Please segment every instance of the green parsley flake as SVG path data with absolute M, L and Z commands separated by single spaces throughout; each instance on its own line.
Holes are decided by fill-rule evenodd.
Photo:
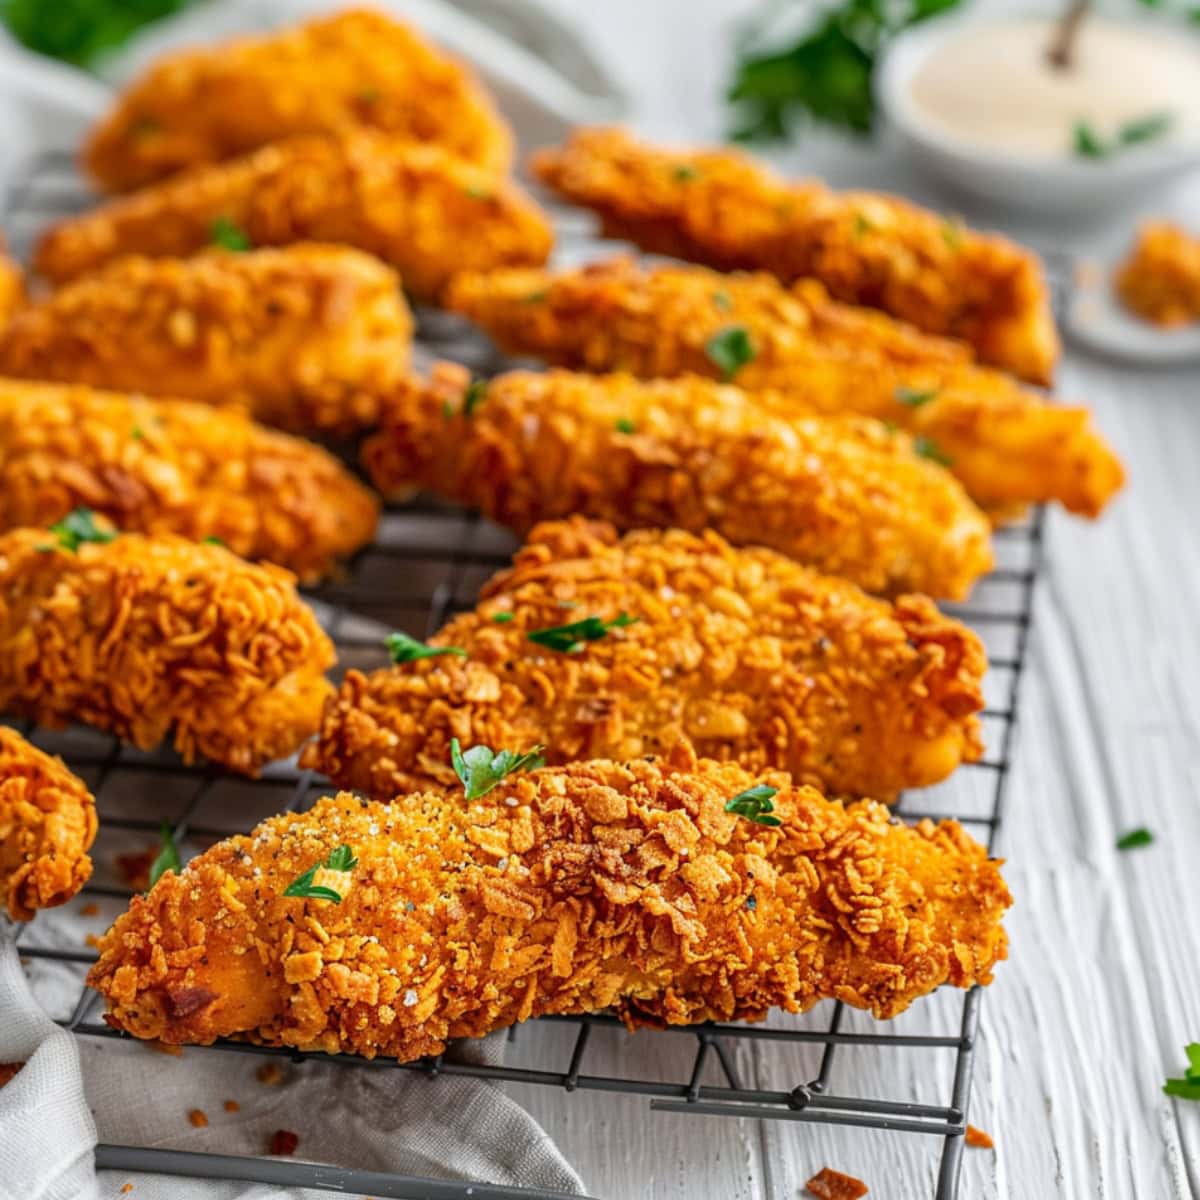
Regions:
M 515 613 L 511 611 L 501 611 L 492 614 L 491 620 L 496 623 L 509 623 L 515 619 Z
M 528 304 L 537 304 L 546 300 L 548 293 L 544 288 L 527 294 L 522 298 L 522 302 Z
M 452 646 L 430 646 L 402 632 L 394 632 L 385 637 L 385 644 L 393 663 L 400 664 L 426 658 L 447 655 L 466 657 L 468 653 L 464 649 Z
M 616 619 L 606 622 L 597 616 L 590 616 L 577 622 L 531 631 L 526 634 L 528 640 L 562 653 L 573 653 L 582 650 L 584 641 L 594 641 L 603 638 L 612 628 L 622 628 L 636 623 L 639 619 L 622 612 Z
M 482 185 L 474 184 L 465 188 L 465 194 L 470 198 L 474 200 L 484 200 L 490 198 L 492 194 L 491 190 Z
M 114 541 L 118 532 L 103 529 L 96 526 L 94 513 L 86 507 L 78 507 L 60 521 L 50 526 L 48 531 L 56 536 L 58 547 L 73 553 L 77 552 L 79 545 L 86 543 L 95 543 L 102 544 Z M 54 548 L 49 545 L 46 549 Z
M 465 416 L 471 416 L 480 403 L 486 398 L 487 384 L 485 380 L 474 380 L 468 386 L 465 392 L 462 411 Z
M 1114 138 L 1105 139 L 1085 120 L 1076 121 L 1072 131 L 1074 153 L 1078 156 L 1093 159 L 1105 159 L 1123 149 L 1160 138 L 1168 132 L 1174 122 L 1170 113 L 1155 113 L 1128 122 L 1119 127 Z
M 959 218 L 944 220 L 941 227 L 941 233 L 944 241 L 949 248 L 956 251 L 961 247 L 962 239 L 962 224 Z
M 720 311 L 725 312 L 730 311 L 733 305 L 733 301 L 728 292 L 722 289 L 715 292 L 712 297 L 714 306 Z
M 914 439 L 913 446 L 918 455 L 948 468 L 954 461 L 942 451 L 932 439 L 924 435 L 919 435 Z
M 132 440 L 139 441 L 143 440 L 145 436 L 144 431 L 140 425 L 135 424 L 132 428 L 130 436 Z
M 910 408 L 919 408 L 932 401 L 938 396 L 938 388 L 924 390 L 914 389 L 901 386 L 896 388 L 895 397 L 898 402 Z
M 160 835 L 161 849 L 149 868 L 147 891 L 151 890 L 163 874 L 170 872 L 178 873 L 181 868 L 181 861 L 172 830 L 166 822 L 160 824 Z
M 208 535 L 202 539 L 203 543 L 224 547 L 226 544 L 221 538 L 215 535 Z
M 245 252 L 252 248 L 251 241 L 245 232 L 226 216 L 219 216 L 212 223 L 210 227 L 210 243 L 232 252 Z
M 713 364 L 720 370 L 725 381 L 732 380 L 740 368 L 754 360 L 758 352 L 747 329 L 740 325 L 732 325 L 719 330 L 708 339 L 704 347 L 706 355 Z
M 1140 827 L 1129 831 L 1120 837 L 1116 843 L 1116 848 L 1121 851 L 1136 848 L 1140 848 L 1152 844 L 1155 839 L 1153 833 L 1145 827 Z
M 324 861 L 316 864 L 293 881 L 282 894 L 288 897 L 312 898 L 329 900 L 339 904 L 343 898 L 342 894 L 332 888 L 314 884 L 316 873 L 322 869 L 342 873 L 350 873 L 358 863 L 350 846 L 343 844 L 331 851 Z
M 779 789 L 765 785 L 757 785 L 731 798 L 724 806 L 726 812 L 732 813 L 768 827 L 778 827 L 783 823 L 779 818 L 771 815 L 774 811 L 773 800 Z
M 451 738 L 451 761 L 455 771 L 463 785 L 466 799 L 473 800 L 487 793 L 500 783 L 504 777 L 519 770 L 535 769 L 544 765 L 542 754 L 545 747 L 539 743 L 520 755 L 507 749 L 494 752 L 486 745 L 476 745 L 463 753 L 458 738 Z
M 622 417 L 615 422 L 615 427 L 616 431 L 627 435 L 633 435 L 636 431 L 636 425 L 631 419 Z
M 672 173 L 675 180 L 681 182 L 688 182 L 697 178 L 699 174 L 697 168 L 692 165 L 686 163 L 682 163 L 675 166 Z
M 1172 127 L 1173 119 L 1170 113 L 1156 113 L 1124 124 L 1118 131 L 1118 140 L 1122 146 L 1130 146 L 1156 139 L 1164 135 Z
M 1096 159 L 1105 158 L 1111 153 L 1111 149 L 1105 142 L 1092 128 L 1088 122 L 1081 120 L 1076 122 L 1073 128 L 1073 146 L 1076 156 Z
M 855 212 L 853 230 L 855 239 L 858 240 L 874 229 L 873 224 L 860 212 Z
M 1179 1098 L 1196 1101 L 1200 1099 L 1200 1042 L 1192 1042 L 1184 1048 L 1189 1063 L 1183 1078 L 1166 1079 L 1163 1089 L 1165 1094 Z

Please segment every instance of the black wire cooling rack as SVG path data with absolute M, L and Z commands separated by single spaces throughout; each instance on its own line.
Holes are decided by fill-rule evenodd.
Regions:
M 623 1028 L 611 1014 L 542 1018 L 523 1027 L 521 1039 L 536 1039 L 549 1025 L 566 1026 L 571 1036 L 544 1039 L 563 1050 L 557 1066 L 483 1065 L 441 1056 L 410 1063 L 324 1056 L 230 1042 L 218 1047 L 246 1054 L 340 1063 L 346 1069 L 395 1069 L 427 1076 L 468 1076 L 495 1082 L 646 1097 L 658 1112 L 863 1127 L 941 1139 L 935 1199 L 953 1200 L 957 1192 L 982 995 L 978 988 L 956 995 L 954 1016 L 940 1033 L 893 1033 L 881 1022 L 868 1033 L 850 1027 L 842 1004 L 828 1002 L 803 1019 L 783 1018 L 760 1025 L 715 1024 L 629 1034 L 617 1050 L 623 1074 L 591 1074 L 584 1067 L 594 1031 Z M 394 628 L 427 638 L 453 613 L 471 606 L 482 581 L 507 562 L 516 543 L 510 535 L 462 509 L 423 499 L 386 511 L 376 542 L 356 558 L 343 581 L 307 593 L 338 650 L 339 668 L 373 669 L 389 661 L 381 637 Z M 274 764 L 257 780 L 236 779 L 202 766 L 187 767 L 166 753 L 143 754 L 95 732 L 26 730 L 35 742 L 62 756 L 94 789 L 102 827 L 95 858 L 124 839 L 126 850 L 150 845 L 165 815 L 184 854 L 246 829 L 270 812 L 306 809 L 327 787 L 324 780 L 289 763 Z M 985 731 L 989 751 L 982 761 L 962 767 L 947 785 L 902 797 L 896 811 L 904 819 L 955 817 L 993 851 L 1003 812 L 1042 547 L 1043 512 L 1038 509 L 1027 522 L 997 531 L 997 569 L 978 585 L 970 605 L 946 608 L 978 629 L 990 653 Z M 99 1167 L 316 1188 L 412 1200 L 554 1199 L 551 1192 L 417 1178 L 272 1158 L 239 1157 L 101 1144 L 95 1153 Z M 838 1089 L 853 1082 L 843 1047 L 868 1046 L 879 1056 L 910 1052 L 953 1062 L 948 1093 L 924 1103 L 904 1096 L 896 1058 L 897 1094 L 854 1096 Z M 67 159 L 41 158 L 11 188 L 2 224 L 19 253 L 46 218 L 84 207 L 85 199 Z M 18 949 L 25 960 L 62 964 L 79 974 L 78 1000 L 60 1022 L 83 1038 L 122 1038 L 98 1018 L 98 999 L 81 981 L 95 954 L 89 949 L 44 943 L 36 921 L 19 932 Z M 452 318 L 432 313 L 421 323 L 424 348 L 479 365 L 496 365 L 490 351 Z M 787 1087 L 746 1086 L 739 1077 L 738 1050 L 766 1043 L 778 1057 L 777 1070 L 794 1071 Z M 668 1078 L 646 1067 L 640 1044 L 656 1037 L 691 1042 L 691 1054 L 673 1056 L 680 1069 Z M 132 892 L 99 871 L 81 896 L 125 900 Z M 151 810 L 128 799 L 150 788 L 171 801 Z M 581 237 L 568 242 L 569 257 L 578 258 L 588 248 Z M 817 1070 L 804 1069 L 803 1049 L 817 1057 Z

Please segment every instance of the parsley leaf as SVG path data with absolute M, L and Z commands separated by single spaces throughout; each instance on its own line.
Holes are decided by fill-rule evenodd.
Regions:
M 544 765 L 542 751 L 546 748 L 539 743 L 520 755 L 507 749 L 494 752 L 486 745 L 475 745 L 463 753 L 458 738 L 451 738 L 451 761 L 455 771 L 463 785 L 466 799 L 473 800 L 487 793 L 500 783 L 505 776 L 523 769 L 535 769 Z
M 590 616 L 572 623 L 530 631 L 526 635 L 530 641 L 562 653 L 572 653 L 582 649 L 584 641 L 594 641 L 604 637 L 610 629 L 626 627 L 640 620 L 623 612 L 608 623 L 596 616 Z
M 480 403 L 486 398 L 487 384 L 485 380 L 473 380 L 465 390 L 462 411 L 464 416 L 471 416 Z
M 898 402 L 910 408 L 919 408 L 937 398 L 938 389 L 919 390 L 901 386 L 896 388 L 895 397 Z
M 687 182 L 693 180 L 698 177 L 699 173 L 696 167 L 690 164 L 684 163 L 680 163 L 674 167 L 672 174 L 675 180 L 681 182 Z
M 952 466 L 953 460 L 946 455 L 932 439 L 924 435 L 919 435 L 914 439 L 913 446 L 916 453 L 922 457 L 946 467 Z
M 1107 143 L 1095 132 L 1087 121 L 1081 120 L 1076 122 L 1073 128 L 1073 141 L 1074 151 L 1077 156 L 1096 159 L 1105 158 L 1112 152 L 1112 147 Z
M 344 873 L 351 872 L 358 862 L 350 845 L 341 844 L 332 851 L 324 861 L 316 864 L 293 881 L 283 892 L 284 896 L 293 897 L 325 899 L 339 904 L 344 896 L 332 888 L 314 884 L 316 873 L 322 869 Z
M 1188 1100 L 1200 1100 L 1200 1042 L 1194 1042 L 1187 1045 L 1185 1049 L 1189 1064 L 1183 1078 L 1166 1079 L 1163 1089 L 1165 1094 Z
M 139 441 L 143 440 L 145 436 L 144 431 L 141 426 L 134 424 L 130 434 L 132 440 Z
M 215 535 L 207 535 L 202 540 L 204 544 L 209 544 L 224 547 L 226 544 L 223 539 Z
M 858 240 L 874 229 L 872 223 L 860 212 L 854 212 L 854 219 L 853 232 L 855 240 Z
M 757 785 L 731 798 L 724 806 L 726 812 L 734 813 L 764 826 L 777 827 L 783 823 L 780 819 L 772 815 L 774 810 L 773 799 L 779 789 L 766 785 Z
M 1144 847 L 1153 843 L 1155 837 L 1148 828 L 1140 827 L 1129 831 L 1120 837 L 1116 843 L 1116 848 L 1123 851 L 1128 849 Z
M 1169 130 L 1173 122 L 1173 118 L 1170 113 L 1160 112 L 1128 122 L 1120 128 L 1117 135 L 1119 143 L 1123 146 L 1135 145 L 1161 137 Z
M 450 646 L 430 646 L 402 632 L 394 632 L 385 637 L 385 644 L 393 663 L 399 664 L 436 656 L 453 655 L 467 657 L 467 651 L 461 648 Z
M 728 292 L 722 288 L 714 293 L 712 298 L 714 305 L 719 311 L 726 312 L 732 308 L 733 302 Z
M 227 216 L 218 216 L 212 223 L 210 227 L 210 243 L 233 252 L 243 252 L 252 249 L 250 240 L 246 233 Z
M 494 623 L 509 623 L 515 619 L 515 613 L 511 611 L 500 611 L 492 614 L 491 619 Z
M 49 531 L 56 536 L 58 546 L 69 552 L 76 553 L 80 545 L 86 543 L 104 544 L 112 541 L 117 537 L 117 532 L 99 528 L 95 523 L 95 514 L 87 507 L 78 507 L 60 521 L 50 526 Z
M 636 425 L 631 419 L 622 417 L 615 422 L 615 427 L 616 431 L 627 435 L 633 435 L 636 431 Z
M 473 184 L 467 186 L 464 190 L 469 199 L 479 200 L 488 199 L 492 194 L 491 190 L 484 186 L 477 184 Z
M 755 359 L 757 351 L 748 331 L 743 325 L 732 325 L 719 330 L 707 340 L 704 347 L 706 356 L 722 372 L 723 380 L 731 381 L 739 369 Z
M 161 849 L 149 868 L 147 892 L 153 887 L 162 875 L 168 872 L 178 873 L 181 868 L 181 861 L 171 828 L 165 821 L 160 824 Z

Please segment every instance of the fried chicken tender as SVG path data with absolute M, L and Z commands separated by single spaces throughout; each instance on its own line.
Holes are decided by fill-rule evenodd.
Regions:
M 928 332 L 967 340 L 981 359 L 1037 383 L 1049 383 L 1060 348 L 1046 283 L 1038 257 L 1003 237 L 978 233 L 899 198 L 872 192 L 834 192 L 818 181 L 787 182 L 735 150 L 668 151 L 640 143 L 623 130 L 592 128 L 577 130 L 563 148 L 541 151 L 531 160 L 534 173 L 567 199 L 597 211 L 607 235 L 628 239 L 640 247 L 728 270 L 743 268 L 768 270 L 788 283 L 809 275 L 822 281 L 836 299 L 882 309 Z
M 361 130 L 338 137 L 302 136 L 267 145 L 245 156 L 198 168 L 54 225 L 38 242 L 35 269 L 59 283 L 123 255 L 188 256 L 210 244 L 215 222 L 228 221 L 256 247 L 303 241 L 343 243 L 372 253 L 398 269 L 409 296 L 433 300 L 455 271 L 544 263 L 553 241 L 552 229 L 540 210 L 511 182 L 433 145 L 412 143 L 375 131 Z
M 111 732 L 142 749 L 153 749 L 169 735 L 186 762 L 202 756 L 249 775 L 267 762 L 288 755 L 317 728 L 325 700 L 333 690 L 322 673 L 334 663 L 334 647 L 296 593 L 292 574 L 274 566 L 248 564 L 217 544 L 195 544 L 177 536 L 124 534 L 110 542 L 84 541 L 72 552 L 45 529 L 20 529 L 0 536 L 0 712 L 23 715 L 55 729 L 75 720 Z
M 1132 253 L 1119 269 L 1115 279 L 1118 295 L 1127 308 L 1147 321 L 1169 328 L 1200 321 L 1200 239 L 1189 234 L 1177 225 L 1163 220 L 1143 224 Z
M 804 279 L 787 288 L 767 273 L 723 275 L 700 267 L 677 265 L 642 267 L 626 257 L 554 274 L 536 269 L 513 269 L 456 276 L 447 294 L 447 305 L 478 322 L 507 354 L 539 357 L 559 366 L 592 371 L 624 370 L 644 378 L 671 377 L 686 373 L 722 377 L 709 346 L 731 327 L 746 330 L 755 356 L 735 374 L 735 383 L 748 390 L 776 392 L 791 413 L 858 413 L 886 420 L 934 444 L 977 503 L 992 509 L 1056 499 L 1073 512 L 1096 517 L 1123 482 L 1123 468 L 1082 407 L 1058 407 L 1001 372 L 972 364 L 966 344 L 929 336 L 879 313 L 837 303 L 816 280 Z
M 214 536 L 240 557 L 269 560 L 294 572 L 305 582 L 314 582 L 372 538 L 378 520 L 379 502 L 335 457 L 314 444 L 258 426 L 239 410 L 214 408 L 184 401 L 159 401 L 78 387 L 0 379 L 0 531 L 26 526 L 48 526 L 82 505 L 101 513 L 121 529 L 151 534 L 175 533 L 196 541 Z
M 977 635 L 922 596 L 904 596 L 893 605 L 765 549 L 735 549 L 715 533 L 636 531 L 619 540 L 610 525 L 576 519 L 537 526 L 513 565 L 486 585 L 477 611 L 454 617 L 432 641 L 467 653 L 428 658 L 365 674 L 351 670 L 326 710 L 319 740 L 306 747 L 302 763 L 325 773 L 334 784 L 385 799 L 401 793 L 454 783 L 449 740 L 500 747 L 544 746 L 551 765 L 591 758 L 628 759 L 665 750 L 685 736 L 703 757 L 736 761 L 749 770 L 779 769 L 827 793 L 892 799 L 901 789 L 935 783 L 982 751 L 978 717 L 986 658 Z M 529 639 L 530 633 L 596 616 L 609 623 L 623 614 L 635 620 L 569 652 L 557 652 Z
M 352 9 L 290 29 L 164 55 L 135 81 L 89 137 L 83 156 L 87 171 L 108 191 L 126 191 L 144 186 L 180 169 L 222 160 L 299 133 L 336 133 L 368 125 L 410 140 L 434 142 L 469 160 L 497 171 L 507 171 L 512 159 L 512 137 L 484 88 L 467 68 L 436 50 L 410 27 L 378 11 Z
M 427 792 L 387 806 L 342 793 L 307 812 L 268 819 L 251 834 L 220 843 L 134 901 L 103 938 L 89 981 L 106 999 L 110 1026 L 169 1043 L 207 1043 L 230 1036 L 270 1045 L 411 1059 L 441 1052 L 450 1038 L 479 1036 L 536 1016 L 593 1012 L 615 1006 L 630 1027 L 765 1017 L 773 1007 L 799 1013 L 831 997 L 889 1019 L 941 984 L 986 984 L 1007 947 L 1000 919 L 1011 899 L 996 864 L 956 823 L 889 824 L 888 809 L 868 800 L 844 807 L 777 774 L 754 775 L 733 764 L 677 761 L 592 762 L 511 775 L 481 801 Z M 285 887 L 342 845 L 358 860 L 349 872 L 322 870 L 316 878 L 343 898 L 339 901 L 284 897 Z M 728 800 L 760 783 L 775 787 L 775 829 L 724 810 Z
M 85 784 L 71 772 L 61 760 L 35 747 L 12 728 L 0 726 L 0 894 L 13 921 L 29 921 L 39 909 L 59 906 L 71 899 L 91 876 L 92 866 L 88 853 L 98 831 L 94 800 Z
M 859 418 L 786 418 L 740 390 L 697 378 L 643 382 L 626 375 L 588 376 L 561 371 L 509 373 L 472 385 L 464 368 L 440 363 L 426 383 L 414 378 L 384 402 L 381 429 L 364 443 L 363 459 L 377 487 L 387 495 L 418 484 L 478 509 L 522 533 L 539 521 L 578 513 L 611 522 L 619 528 L 674 527 L 692 531 L 713 528 L 734 544 L 761 544 L 878 593 L 917 591 L 960 599 L 992 564 L 989 522 L 943 468 L 915 454 L 907 435 L 889 432 L 881 423 Z
M 407 367 L 413 325 L 395 272 L 370 255 L 339 246 L 306 244 L 242 253 L 218 252 L 185 259 L 128 257 L 70 283 L 41 302 L 25 308 L 0 334 L 0 373 L 23 378 L 55 380 L 247 407 L 256 419 L 291 431 L 346 436 L 375 422 L 379 395 L 394 386 Z

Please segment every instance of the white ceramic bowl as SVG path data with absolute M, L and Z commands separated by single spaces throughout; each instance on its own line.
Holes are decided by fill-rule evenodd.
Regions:
M 876 100 L 888 126 L 898 135 L 914 162 L 954 190 L 994 207 L 1050 217 L 1093 216 L 1152 199 L 1165 184 L 1200 166 L 1200 144 L 1167 141 L 1141 146 L 1105 159 L 1037 158 L 975 144 L 932 124 L 912 100 L 911 81 L 929 55 L 976 18 L 963 14 L 919 24 L 898 36 L 887 51 L 876 75 Z

